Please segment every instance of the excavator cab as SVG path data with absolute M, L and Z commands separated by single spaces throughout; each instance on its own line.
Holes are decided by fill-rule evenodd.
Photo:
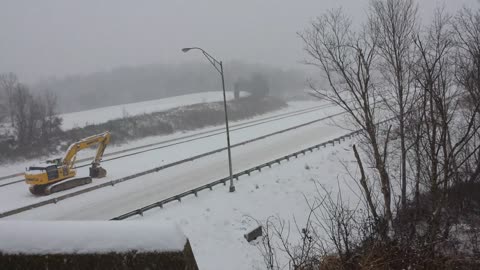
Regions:
M 48 160 L 46 162 L 47 164 L 51 164 L 60 165 L 62 161 L 62 159 L 60 158 L 56 158 L 58 159 Z
M 25 174 L 26 183 L 30 185 L 29 189 L 32 194 L 37 195 L 47 195 L 52 193 L 50 187 L 53 184 L 69 178 L 75 177 L 76 172 L 73 169 L 69 170 L 64 166 L 55 164 L 51 165 L 49 163 L 45 163 L 46 166 L 30 166 Z
M 66 170 L 61 166 L 55 165 L 39 166 L 32 166 L 28 168 L 25 174 L 25 177 L 27 184 L 34 185 L 39 185 L 48 184 L 49 182 L 62 180 L 71 177 L 75 176 L 75 171 L 70 171 Z

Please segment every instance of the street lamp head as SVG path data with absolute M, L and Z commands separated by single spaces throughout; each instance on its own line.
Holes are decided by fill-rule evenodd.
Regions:
M 182 48 L 182 52 L 186 53 L 187 52 L 193 48 Z

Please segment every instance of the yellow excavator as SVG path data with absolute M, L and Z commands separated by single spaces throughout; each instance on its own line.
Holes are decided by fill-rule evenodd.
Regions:
M 29 189 L 32 194 L 37 195 L 48 195 L 52 193 L 70 189 L 79 186 L 91 183 L 93 178 L 101 178 L 106 176 L 106 170 L 100 166 L 100 163 L 106 148 L 110 141 L 110 132 L 105 132 L 100 134 L 88 137 L 70 145 L 64 158 L 50 160 L 43 164 L 29 167 L 25 174 L 26 183 L 30 185 Z M 70 179 L 76 176 L 76 171 L 74 167 L 77 153 L 83 149 L 94 146 L 98 145 L 96 155 L 90 168 L 90 176 L 86 177 Z

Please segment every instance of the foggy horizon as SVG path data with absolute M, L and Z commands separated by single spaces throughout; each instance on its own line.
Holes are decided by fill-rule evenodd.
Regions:
M 335 0 L 319 1 L 307 0 L 299 2 L 281 1 L 223 1 L 219 0 L 162 2 L 152 1 L 88 1 L 74 2 L 54 0 L 46 1 L 4 1 L 0 14 L 0 31 L 4 40 L 0 44 L 0 73 L 15 72 L 21 80 L 31 84 L 50 78 L 60 78 L 73 75 L 109 71 L 115 68 L 153 64 L 176 64 L 205 61 L 202 55 L 195 51 L 185 54 L 180 51 L 181 47 L 200 46 L 207 50 L 213 55 L 224 62 L 237 61 L 262 64 L 287 69 L 305 69 L 301 62 L 304 58 L 303 45 L 297 34 L 308 26 L 309 22 L 327 9 L 341 7 L 359 21 L 365 17 L 367 0 L 356 1 L 350 0 Z M 448 11 L 452 12 L 463 5 L 478 4 L 477 0 L 446 1 L 436 0 L 420 1 L 420 13 L 422 18 L 430 16 L 434 8 L 424 8 L 440 3 L 444 3 Z

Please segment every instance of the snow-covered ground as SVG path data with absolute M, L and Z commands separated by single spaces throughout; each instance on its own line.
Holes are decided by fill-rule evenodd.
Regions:
M 210 92 L 205 92 L 178 96 L 148 101 L 133 103 L 111 106 L 89 110 L 63 114 L 59 116 L 63 118 L 61 129 L 66 130 L 76 127 L 83 127 L 89 124 L 98 124 L 126 116 L 133 116 L 148 113 L 163 111 L 178 107 L 202 103 L 222 101 L 223 97 L 222 92 L 218 91 L 212 91 Z M 233 92 L 227 92 L 227 99 L 229 100 L 233 99 Z M 247 95 L 246 91 L 241 93 L 242 96 Z
M 130 219 L 144 221 L 173 222 L 179 225 L 190 241 L 200 269 L 220 270 L 224 269 L 237 270 L 266 269 L 259 251 L 254 242 L 249 243 L 244 239 L 244 234 L 255 228 L 257 224 L 256 220 L 263 222 L 270 217 L 278 217 L 290 223 L 291 228 L 290 241 L 295 242 L 298 236 L 295 225 L 295 221 L 301 228 L 305 223 L 309 209 L 304 198 L 310 201 L 317 195 L 316 184 L 323 185 L 328 191 L 332 191 L 334 197 L 340 188 L 343 200 L 349 201 L 353 204 L 357 203 L 359 199 L 356 194 L 356 185 L 345 172 L 344 165 L 350 168 L 351 172 L 355 173 L 355 163 L 350 140 L 339 145 L 327 147 L 306 155 L 247 177 L 241 177 L 239 181 L 235 181 L 236 189 L 234 193 L 228 193 L 228 187 L 218 186 L 212 191 L 207 190 L 199 193 L 197 198 L 193 196 L 185 197 L 181 203 L 175 202 L 165 205 L 164 209 L 153 210 L 145 212 L 143 217 L 137 216 Z
M 74 222 L 70 221 L 0 221 L 0 253 L 9 254 L 70 254 L 122 252 L 134 251 L 145 252 L 182 251 L 186 243 L 186 237 L 174 223 L 168 223 L 128 221 L 122 222 L 92 221 L 86 222 L 78 221 Z
M 184 198 L 181 203 L 174 202 L 167 205 L 162 209 L 146 212 L 144 217 L 134 217 L 133 220 L 145 220 L 162 223 L 167 222 L 177 224 L 190 240 L 200 269 L 264 269 L 262 259 L 256 246 L 246 242 L 243 235 L 257 225 L 254 219 L 264 221 L 271 216 L 278 216 L 292 222 L 294 218 L 299 225 L 305 222 L 307 206 L 304 198 L 311 199 L 316 195 L 315 181 L 336 192 L 340 187 L 344 199 L 358 201 L 354 190 L 355 186 L 344 172 L 344 165 L 355 166 L 349 140 L 341 145 L 331 146 L 291 161 L 242 178 L 235 182 L 236 193 L 228 193 L 228 187 L 216 186 L 213 191 L 201 191 L 197 199 L 193 196 Z M 56 203 L 5 218 L 10 220 L 106 220 L 226 176 L 228 172 L 226 151 L 138 178 L 112 187 L 104 188 Z M 331 120 L 325 120 L 305 127 L 232 149 L 234 173 L 342 135 L 349 132 L 336 124 L 344 122 L 343 116 L 338 116 Z M 108 171 L 108 178 L 95 180 L 94 184 L 104 182 L 225 146 L 225 134 L 218 135 L 153 151 L 140 155 L 108 162 L 103 165 Z M 321 110 L 233 131 L 231 140 L 233 144 L 339 112 L 340 108 L 328 107 Z M 21 184 L 0 188 L 0 212 L 46 199 L 32 196 L 25 185 Z M 166 136 L 143 139 L 140 143 L 146 143 L 166 138 Z M 88 168 L 78 169 L 78 175 L 88 174 Z M 73 190 L 62 192 L 53 196 L 60 195 L 84 188 L 79 187 Z M 297 109 L 306 105 L 299 101 Z M 177 133 L 168 138 L 187 134 Z M 293 230 L 291 238 L 297 236 Z

